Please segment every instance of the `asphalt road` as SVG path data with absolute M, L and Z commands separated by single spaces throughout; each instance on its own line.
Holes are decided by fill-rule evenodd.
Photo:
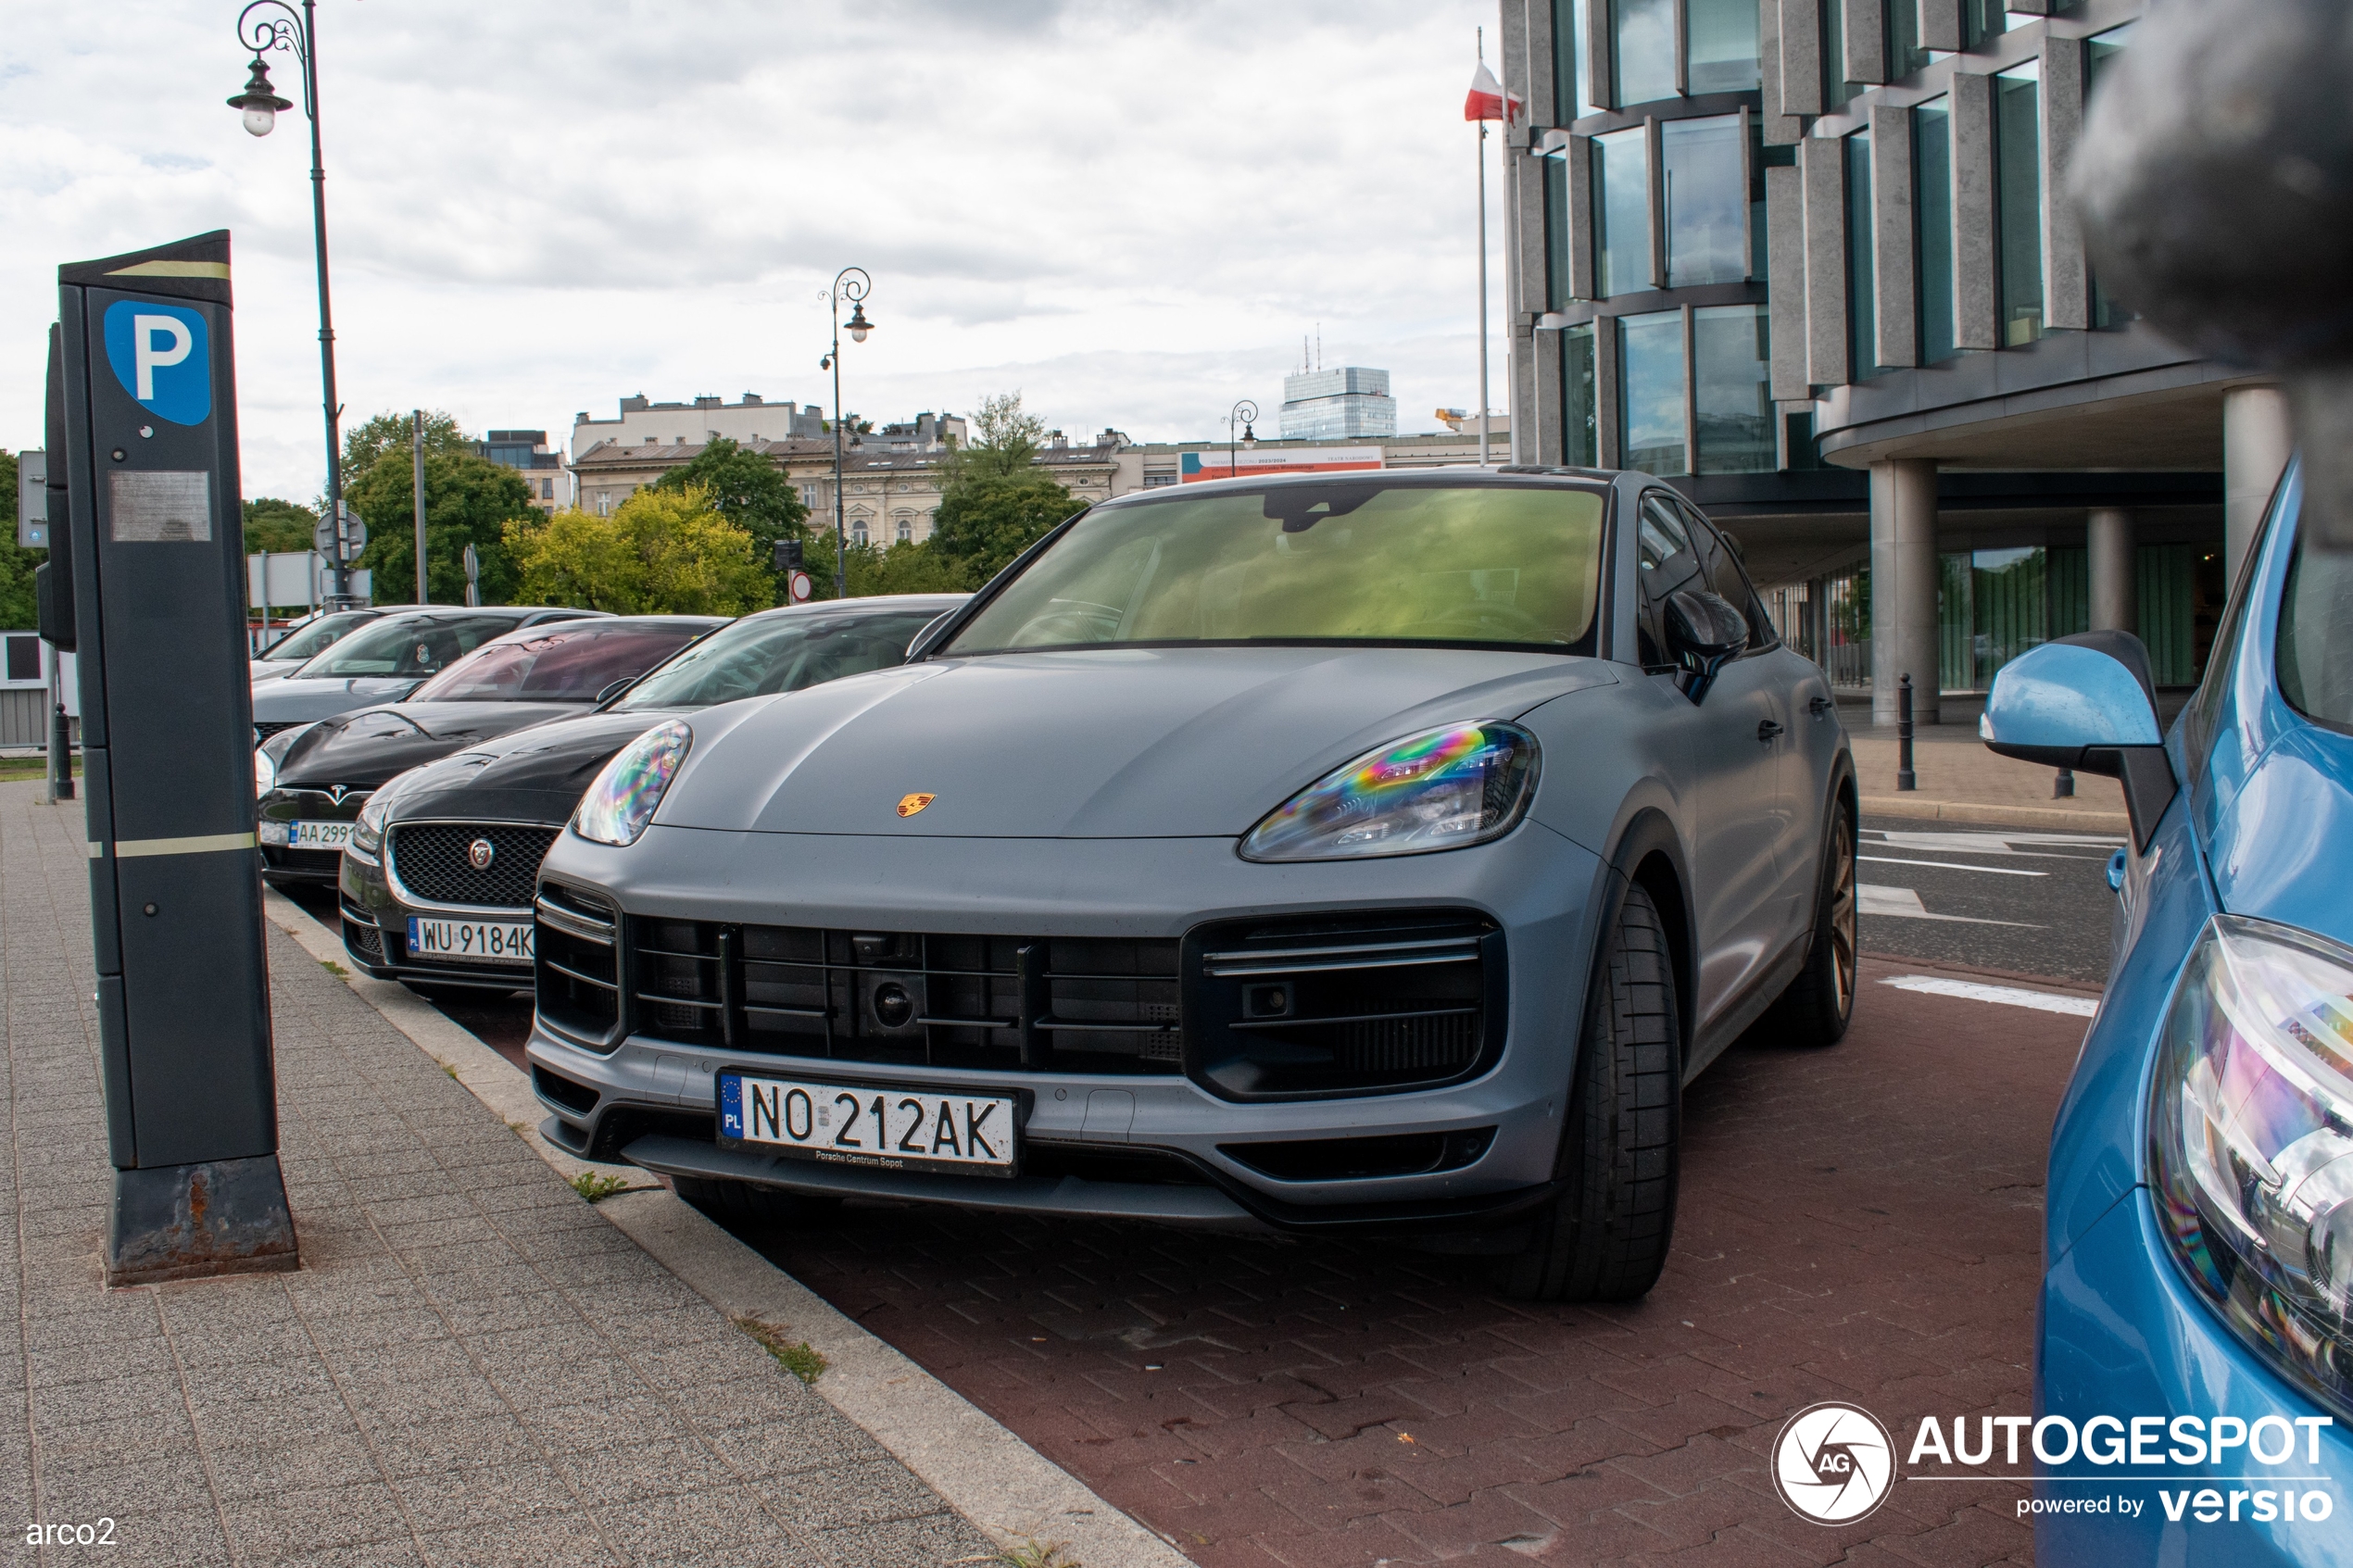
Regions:
M 2105 866 L 2122 837 L 1961 826 L 1889 819 L 1866 819 L 1859 842 L 1860 947 L 1869 952 L 2098 985 L 2106 981 L 2116 898 L 2105 881 Z

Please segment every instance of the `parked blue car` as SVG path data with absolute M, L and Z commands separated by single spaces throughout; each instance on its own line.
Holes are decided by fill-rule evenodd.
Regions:
M 2161 743 L 2141 645 L 2126 634 L 2093 633 L 2038 647 L 2000 672 L 1981 731 L 1997 752 L 2120 777 L 2132 812 L 2132 843 L 2109 872 L 2120 892 L 2110 985 L 2084 1044 L 2053 1130 L 2037 1351 L 2037 1503 L 2139 1499 L 2140 1510 L 2037 1512 L 2037 1560 L 2048 1563 L 2353 1564 L 2353 562 L 2319 547 L 2299 528 L 2303 483 L 2290 466 L 2220 625 L 2203 684 Z

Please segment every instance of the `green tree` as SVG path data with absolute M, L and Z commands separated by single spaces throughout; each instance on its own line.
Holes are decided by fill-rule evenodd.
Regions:
M 773 564 L 774 545 L 780 540 L 803 537 L 807 509 L 787 476 L 773 462 L 726 437 L 715 437 L 689 462 L 663 475 L 650 488 L 675 492 L 696 487 L 706 492 L 719 513 L 750 534 L 754 561 L 770 578 L 770 594 L 774 594 Z
M 385 410 L 375 415 L 345 433 L 343 479 L 346 493 L 386 455 L 397 451 L 406 461 L 411 448 L 413 411 Z M 426 410 L 423 417 L 424 445 L 428 459 L 434 455 L 476 457 L 474 438 L 463 431 L 452 415 L 441 410 Z
M 261 497 L 243 502 L 245 550 L 249 554 L 307 552 L 312 549 L 319 512 L 294 502 L 271 497 Z
M 506 543 L 505 527 L 510 520 L 537 518 L 529 484 L 518 471 L 468 453 L 429 453 L 425 462 L 429 597 L 437 604 L 464 603 L 463 548 L 472 543 L 479 557 L 482 603 L 512 603 L 518 577 Z M 368 525 L 371 540 L 357 563 L 372 571 L 376 603 L 409 603 L 414 597 L 414 493 L 410 455 L 405 447 L 385 452 L 346 490 L 346 501 Z
M 961 481 L 947 487 L 935 516 L 930 547 L 955 565 L 964 586 L 981 586 L 1046 533 L 1079 509 L 1069 490 L 1041 471 L 1009 477 L 988 477 Z
M 1013 477 L 1028 473 L 1046 433 L 1043 418 L 1026 412 L 1019 391 L 985 397 L 968 425 L 975 433 L 969 445 L 951 447 L 938 467 L 944 487 L 967 480 Z
M 37 626 L 37 605 L 33 571 L 49 558 L 47 550 L 20 548 L 18 544 L 18 462 L 13 453 L 0 452 L 0 511 L 6 514 L 0 524 L 0 630 L 30 630 Z
M 686 613 L 736 615 L 768 606 L 774 592 L 769 573 L 752 558 L 751 535 L 723 514 L 706 490 L 648 488 L 632 495 L 607 519 L 571 509 L 548 518 L 516 519 L 508 524 L 509 548 L 519 566 L 522 595 L 535 602 L 558 603 L 623 613 Z
M 853 598 L 883 595 L 964 592 L 972 586 L 963 563 L 940 553 L 929 540 L 922 543 L 895 543 L 887 549 L 852 543 L 846 553 L 848 596 Z M 809 543 L 804 567 L 812 579 L 812 599 L 833 599 L 836 565 L 834 536 L 829 533 L 820 533 Z

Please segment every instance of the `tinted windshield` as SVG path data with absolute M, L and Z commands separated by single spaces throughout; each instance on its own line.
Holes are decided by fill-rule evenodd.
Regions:
M 2323 551 L 2307 552 L 2300 530 L 2286 581 L 2281 608 L 2277 655 L 2278 674 L 2283 697 L 2307 717 L 2339 729 L 2353 730 L 2353 555 Z
M 308 659 L 359 627 L 378 618 L 368 613 L 342 612 L 323 617 L 291 633 L 267 650 L 262 657 L 266 662 L 298 662 Z
M 305 665 L 298 674 L 303 678 L 433 675 L 489 639 L 514 629 L 514 618 L 481 616 L 427 620 L 409 616 L 375 621 L 340 640 Z
M 614 705 L 617 709 L 708 706 L 746 697 L 790 691 L 903 662 L 906 647 L 919 631 L 943 611 L 937 607 L 900 612 L 787 615 L 746 619 L 721 630 L 642 681 Z
M 635 676 L 658 664 L 708 629 L 708 622 L 686 622 L 651 627 L 570 621 L 520 639 L 497 642 L 481 648 L 412 693 L 409 701 L 509 701 L 591 702 L 616 680 Z
M 961 632 L 947 654 L 1131 643 L 1340 642 L 1501 644 L 1571 651 L 1591 639 L 1605 491 L 1514 485 L 1391 485 L 1358 481 L 1219 493 L 1100 509 L 1081 519 Z

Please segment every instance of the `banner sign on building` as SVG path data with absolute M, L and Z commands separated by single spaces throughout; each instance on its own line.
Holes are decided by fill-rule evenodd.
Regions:
M 1384 467 L 1384 449 L 1378 446 L 1349 447 L 1187 451 L 1179 454 L 1179 482 L 1188 483 L 1239 477 L 1266 477 L 1282 474 L 1375 470 Z

